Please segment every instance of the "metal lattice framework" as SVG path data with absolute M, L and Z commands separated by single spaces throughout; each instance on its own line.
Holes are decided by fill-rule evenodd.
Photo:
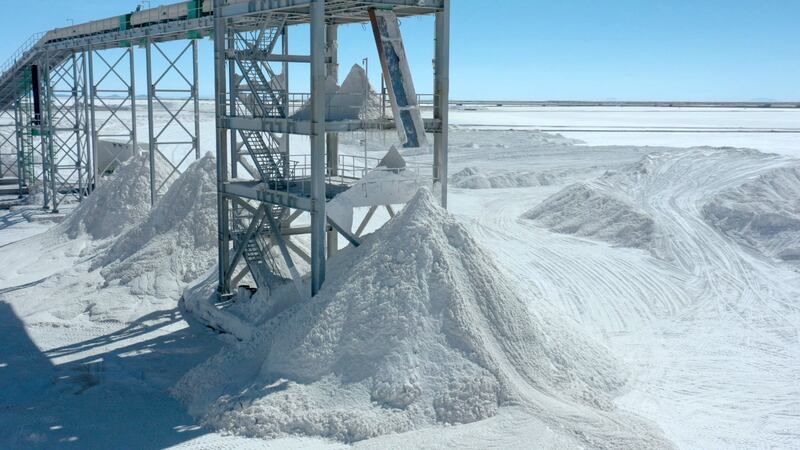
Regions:
M 148 41 L 145 47 L 146 53 L 148 93 L 148 112 L 151 182 L 151 202 L 154 203 L 169 181 L 175 177 L 189 158 L 199 159 L 200 155 L 199 133 L 200 129 L 199 115 L 198 60 L 198 47 L 197 40 L 193 40 L 172 52 L 162 44 Z M 155 164 L 165 162 L 170 165 L 170 172 L 164 180 L 157 184 L 155 177 Z M 156 106 L 166 114 L 167 120 L 162 125 L 155 122 L 155 112 Z M 173 158 L 165 157 L 156 162 L 156 154 L 163 154 L 161 146 L 171 148 Z M 160 71 L 154 68 L 155 59 L 161 59 L 164 67 Z M 187 60 L 191 73 L 187 74 L 181 64 Z M 194 123 L 187 128 L 187 118 Z M 170 84 L 170 79 L 178 81 Z M 179 162 L 172 163 L 173 159 Z
M 17 161 L 18 155 L 17 146 L 18 148 L 16 129 L 17 125 L 16 108 L 12 110 L 4 110 L 0 111 L 0 178 L 19 178 Z
M 86 58 L 84 53 L 73 53 L 51 68 L 47 69 L 44 79 L 45 107 L 45 131 L 43 135 L 46 141 L 46 167 L 50 194 L 51 208 L 55 213 L 66 197 L 70 196 L 79 200 L 88 194 L 88 179 L 91 171 L 87 155 L 89 147 L 88 107 Z
M 231 115 L 255 118 L 269 117 L 286 119 L 288 115 L 288 95 L 285 63 L 279 76 L 268 59 L 275 54 L 285 54 L 288 49 L 286 31 L 286 14 L 272 14 L 243 21 L 228 29 L 226 57 L 228 64 Z M 233 239 L 233 256 L 227 272 L 233 274 L 233 280 L 240 280 L 248 271 L 259 288 L 270 289 L 288 280 L 279 275 L 288 270 L 302 297 L 301 281 L 281 231 L 281 226 L 288 226 L 289 208 L 280 205 L 258 204 L 254 206 L 246 198 L 232 203 L 230 227 Z M 288 133 L 279 134 L 268 131 L 241 129 L 231 133 L 234 172 L 238 175 L 238 165 L 242 165 L 252 178 L 276 190 L 287 190 L 293 177 L 288 145 Z M 273 254 L 276 248 L 280 250 L 280 259 Z
M 199 157 L 197 38 L 213 36 L 214 46 L 217 188 L 218 192 L 219 292 L 222 299 L 249 275 L 259 289 L 272 289 L 279 284 L 293 282 L 302 299 L 318 293 L 325 279 L 326 259 L 336 252 L 340 235 L 355 246 L 377 208 L 373 205 L 355 232 L 341 227 L 326 214 L 326 202 L 350 187 L 367 169 L 366 162 L 360 175 L 339 156 L 337 133 L 390 128 L 394 123 L 389 118 L 333 118 L 327 114 L 329 87 L 338 83 L 338 25 L 373 21 L 377 9 L 390 10 L 394 18 L 431 14 L 435 16 L 435 36 L 433 118 L 424 120 L 425 131 L 433 134 L 433 177 L 446 207 L 449 39 L 449 0 L 202 0 L 188 10 L 179 4 L 55 30 L 32 38 L 13 57 L 0 74 L 0 109 L 15 110 L 10 119 L 17 138 L 0 139 L 1 153 L 16 157 L 20 186 L 42 180 L 46 205 L 55 210 L 68 195 L 80 197 L 95 189 L 99 177 L 128 157 L 122 151 L 138 152 L 134 46 L 144 46 L 147 58 L 147 88 L 152 202 L 165 187 L 155 182 L 155 157 L 171 148 L 171 179 L 192 156 Z M 310 94 L 290 94 L 289 64 L 307 64 L 310 70 Z M 305 55 L 289 55 L 289 29 L 308 31 L 309 52 Z M 289 135 L 308 135 L 311 144 L 309 154 L 297 155 L 290 153 Z M 102 140 L 117 139 L 119 153 L 98 157 Z M 166 41 L 189 41 L 176 52 L 167 51 Z M 308 265 L 308 272 L 301 278 L 295 259 Z M 155 110 L 164 111 L 165 123 L 156 124 Z M 165 63 L 159 71 L 154 71 L 154 58 Z M 167 86 L 166 79 L 177 80 L 181 86 Z M 296 236 L 308 236 L 311 240 L 294 241 Z M 185 67 L 191 54 L 191 71 Z
M 90 96 L 92 132 L 91 140 L 93 152 L 92 159 L 94 169 L 91 178 L 91 188 L 96 187 L 97 177 L 111 170 L 125 159 L 123 152 L 127 151 L 126 146 L 115 150 L 109 150 L 111 158 L 105 162 L 98 159 L 98 147 L 100 141 L 104 139 L 118 140 L 135 151 L 138 147 L 136 117 L 135 64 L 133 48 L 129 47 L 118 51 L 116 56 L 110 51 L 90 50 L 88 59 L 89 67 L 89 81 L 91 88 Z
M 358 246 L 358 237 L 349 230 L 342 229 L 325 214 L 325 203 L 351 183 L 339 167 L 337 132 L 384 127 L 385 123 L 366 120 L 329 122 L 326 118 L 326 87 L 337 82 L 337 24 L 366 21 L 371 5 L 346 0 L 328 1 L 310 0 L 291 11 L 262 4 L 263 10 L 250 6 L 245 17 L 237 16 L 235 6 L 224 9 L 224 1 L 215 4 L 215 46 L 218 131 L 218 174 L 221 194 L 219 208 L 220 246 L 219 267 L 220 291 L 224 296 L 240 281 L 248 269 L 259 288 L 271 289 L 269 274 L 291 275 L 302 297 L 308 295 L 295 275 L 293 255 L 309 263 L 310 294 L 315 296 L 324 281 L 326 259 L 335 252 L 339 235 Z M 434 133 L 434 180 L 446 179 L 446 133 L 441 124 L 446 123 L 448 30 L 448 11 L 445 6 L 425 11 L 436 13 L 436 68 L 434 118 L 428 125 Z M 288 83 L 282 83 L 270 63 L 309 63 L 311 75 L 311 95 L 303 99 L 303 115 L 292 115 Z M 288 55 L 287 47 L 277 51 L 278 36 L 285 35 L 287 24 L 310 23 L 310 55 Z M 311 151 L 301 169 L 287 151 L 281 151 L 281 143 L 287 134 L 303 134 L 311 137 Z M 291 241 L 291 236 L 311 234 L 309 253 Z M 293 227 L 293 221 L 304 214 L 310 215 L 310 226 Z M 242 181 L 238 173 L 241 164 L 257 182 Z M 241 259 L 247 264 L 240 270 L 237 265 Z M 230 130 L 230 164 L 227 137 Z M 440 182 L 444 200 L 447 191 Z M 259 273 L 265 264 L 268 274 Z M 364 222 L 356 234 L 363 232 Z
M 38 182 L 42 176 L 42 168 L 41 164 L 42 158 L 41 147 L 38 145 L 40 141 L 34 138 L 39 130 L 34 121 L 34 116 L 32 94 L 30 86 L 31 79 L 28 77 L 26 89 L 21 89 L 22 93 L 19 98 L 15 100 L 17 130 L 18 170 L 20 177 L 20 195 L 22 195 L 26 189 Z

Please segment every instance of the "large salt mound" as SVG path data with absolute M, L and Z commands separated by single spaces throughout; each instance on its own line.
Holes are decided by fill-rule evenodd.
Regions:
M 177 297 L 187 283 L 201 275 L 215 263 L 217 243 L 215 160 L 210 153 L 188 167 L 175 181 L 154 208 L 148 219 L 119 238 L 108 251 L 94 262 L 93 269 L 102 268 L 101 273 L 109 284 L 115 281 L 132 287 L 134 292 Z
M 94 239 L 103 239 L 120 235 L 146 218 L 150 212 L 150 167 L 147 153 L 143 153 L 130 158 L 119 166 L 113 175 L 103 179 L 99 182 L 96 190 L 88 197 L 58 226 L 56 231 L 62 232 L 73 239 L 84 232 Z M 167 177 L 169 164 L 165 161 L 156 164 L 156 182 L 159 186 Z
M 753 248 L 765 255 L 785 260 L 800 261 L 800 166 L 773 169 L 739 186 L 721 192 L 703 206 L 703 215 L 707 222 L 740 244 Z
M 618 192 L 612 193 L 602 186 L 589 183 L 576 183 L 565 188 L 548 198 L 540 204 L 521 216 L 558 233 L 572 234 L 608 242 L 614 245 L 639 248 L 649 248 L 653 242 L 655 234 L 655 222 L 647 213 L 636 208 L 631 201 L 625 198 Z
M 397 216 L 355 248 L 345 249 L 329 262 L 328 280 L 317 297 L 297 304 L 258 328 L 254 338 L 233 349 L 227 349 L 186 375 L 172 391 L 211 427 L 249 436 L 272 437 L 290 434 L 320 436 L 351 442 L 383 434 L 439 424 L 473 422 L 493 416 L 502 405 L 523 405 L 559 432 L 567 433 L 595 447 L 644 447 L 667 446 L 654 428 L 616 410 L 611 397 L 625 382 L 615 362 L 603 348 L 572 331 L 567 320 L 559 318 L 538 302 L 530 312 L 510 281 L 460 223 L 440 207 L 425 188 Z
M 540 172 L 517 172 L 485 173 L 474 167 L 467 167 L 452 175 L 450 180 L 453 185 L 459 188 L 470 189 L 515 188 L 520 187 L 545 186 L 554 184 L 559 177 L 552 173 Z

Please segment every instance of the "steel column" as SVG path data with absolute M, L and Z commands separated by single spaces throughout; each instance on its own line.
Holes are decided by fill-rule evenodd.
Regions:
M 228 77 L 229 89 L 228 93 L 229 99 L 229 116 L 237 116 L 236 103 L 236 92 L 237 88 L 236 67 L 236 61 L 232 59 L 228 61 Z M 230 142 L 231 164 L 231 177 L 235 179 L 238 178 L 238 166 L 241 158 L 240 157 L 239 147 L 237 143 L 237 133 L 232 131 L 229 136 Z M 235 40 L 234 33 L 230 33 L 226 40 L 228 48 L 235 48 Z
M 310 17 L 311 81 L 311 118 L 312 122 L 311 149 L 311 198 L 312 202 L 311 219 L 311 287 L 312 295 L 316 295 L 320 290 L 325 278 L 326 267 L 325 254 L 326 197 L 325 174 L 325 123 L 326 119 L 325 102 L 326 93 L 325 40 L 325 24 L 324 20 L 325 4 L 324 0 L 312 0 Z
M 329 85 L 338 84 L 338 74 L 339 70 L 338 55 L 338 25 L 328 24 L 325 31 L 326 43 L 326 50 L 328 61 L 326 68 L 327 81 Z M 326 138 L 326 157 L 328 175 L 335 176 L 338 174 L 339 150 L 339 137 L 337 133 L 328 132 Z M 333 229 L 327 233 L 327 248 L 328 258 L 332 257 L 338 250 L 338 233 L 336 229 Z
M 131 106 L 131 139 L 134 155 L 139 149 L 138 145 L 137 126 L 136 95 L 135 72 L 135 64 L 134 47 L 128 47 L 129 59 L 129 67 L 130 71 L 129 82 L 129 91 Z
M 194 107 L 194 137 L 195 159 L 200 159 L 201 155 L 200 140 L 200 114 L 199 91 L 198 43 L 198 39 L 193 39 L 191 43 L 192 45 L 192 60 L 193 80 L 192 92 Z
M 53 99 L 51 74 L 49 54 L 46 54 L 43 70 L 44 74 L 43 78 L 45 85 L 45 91 L 44 106 L 46 109 L 44 123 L 46 123 L 46 128 L 42 138 L 46 140 L 45 151 L 47 155 L 47 169 L 50 191 L 51 209 L 53 213 L 57 213 L 57 195 L 55 177 L 56 168 L 55 168 L 54 145 L 53 141 L 54 135 L 52 104 Z
M 285 116 L 289 116 L 289 70 L 289 64 L 287 60 L 282 63 L 282 74 L 284 82 L 284 103 L 286 110 L 284 113 Z M 284 170 L 286 174 L 290 173 L 291 167 L 291 160 L 290 133 L 284 133 L 282 136 L 282 150 L 286 155 L 284 163 Z M 284 25 L 281 34 L 282 54 L 287 55 L 289 54 L 289 31 L 288 26 Z
M 82 158 L 82 148 L 81 123 L 86 121 L 82 120 L 80 100 L 85 98 L 82 94 L 81 88 L 86 86 L 81 86 L 81 80 L 83 76 L 84 67 L 79 73 L 78 66 L 78 59 L 77 54 L 72 54 L 72 69 L 74 113 L 75 120 L 74 127 L 76 162 L 75 160 L 78 179 L 78 197 L 79 201 L 84 197 L 83 185 L 83 174 L 84 166 Z
M 88 106 L 90 115 L 88 119 L 90 123 L 91 157 L 91 170 L 89 186 L 92 193 L 95 189 L 97 184 L 97 178 L 100 173 L 98 158 L 98 151 L 97 132 L 95 106 L 96 88 L 94 81 L 94 72 L 93 55 L 94 51 L 90 46 L 88 49 L 88 69 L 89 91 L 89 102 Z
M 14 103 L 14 107 L 15 131 L 17 147 L 17 165 L 18 187 L 18 197 L 23 198 L 23 191 L 27 185 L 28 181 L 27 176 L 27 166 L 24 144 L 25 140 L 23 136 L 22 117 L 21 101 L 18 97 Z M 26 93 L 22 93 L 21 95 L 26 95 Z
M 90 96 L 91 86 L 89 83 L 89 68 L 87 64 L 87 53 L 91 52 L 87 48 L 81 55 L 83 74 L 83 113 L 84 139 L 85 147 L 84 156 L 86 164 L 86 190 L 85 195 L 89 195 L 93 188 L 94 178 L 93 174 L 95 170 L 95 162 L 93 158 L 94 153 L 93 142 L 91 142 L 91 129 L 93 122 L 90 123 Z
M 158 145 L 155 137 L 154 114 L 154 91 L 152 63 L 152 42 L 148 39 L 145 48 L 146 57 L 147 99 L 148 137 L 149 178 L 150 198 L 151 205 L 154 205 L 156 200 L 156 177 L 155 168 L 156 160 L 155 156 L 158 151 Z
M 228 175 L 228 150 L 227 131 L 223 119 L 225 114 L 226 94 L 225 60 L 226 40 L 226 21 L 222 16 L 222 8 L 225 3 L 225 0 L 214 0 L 214 44 L 215 78 L 215 108 L 217 133 L 216 142 L 216 160 L 218 208 L 218 265 L 219 291 L 220 295 L 227 295 L 231 293 L 231 275 L 228 271 L 230 256 L 229 204 L 227 199 L 223 194 Z
M 438 181 L 441 189 L 441 203 L 443 207 L 447 208 L 448 158 L 449 92 L 450 1 L 451 0 L 443 0 L 443 9 L 435 14 L 435 58 L 434 101 L 434 119 L 440 121 L 441 127 L 434 135 L 434 161 L 433 172 L 434 182 Z

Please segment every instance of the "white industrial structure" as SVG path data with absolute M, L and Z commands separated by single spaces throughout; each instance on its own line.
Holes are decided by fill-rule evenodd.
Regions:
M 66 198 L 90 196 L 100 176 L 140 147 L 150 150 L 151 200 L 155 203 L 165 184 L 156 182 L 157 155 L 163 146 L 182 149 L 170 172 L 172 177 L 185 160 L 199 157 L 198 39 L 211 36 L 214 41 L 219 250 L 219 290 L 221 299 L 230 294 L 248 272 L 260 289 L 272 289 L 276 283 L 293 281 L 304 297 L 316 294 L 324 283 L 326 259 L 336 252 L 340 235 L 356 246 L 366 221 L 355 230 L 326 211 L 326 204 L 365 176 L 370 165 L 339 154 L 337 133 L 396 127 L 402 144 L 413 147 L 426 144 L 426 132 L 433 134 L 433 162 L 430 177 L 446 206 L 449 42 L 449 0 L 193 0 L 58 29 L 34 36 L 1 68 L 0 89 L 0 127 L 11 130 L 0 138 L 0 171 L 18 179 L 17 191 L 21 197 L 33 184 L 43 187 L 45 208 L 55 212 Z M 347 116 L 333 110 L 340 106 L 330 89 L 338 84 L 338 25 L 371 22 L 391 105 L 392 117 Z M 398 18 L 429 14 L 435 16 L 435 46 L 433 118 L 423 121 L 406 59 Z M 137 134 L 136 47 L 144 47 L 147 73 L 146 106 L 149 130 L 146 140 Z M 311 94 L 292 93 L 288 75 L 290 63 L 309 64 Z M 306 23 L 311 52 L 306 55 L 289 54 L 289 32 Z M 289 135 L 309 135 L 312 149 L 306 159 L 290 154 Z M 163 133 L 173 123 L 185 130 L 184 139 L 175 140 Z M 299 234 L 311 235 L 308 252 L 288 239 Z M 310 273 L 303 275 L 297 271 L 294 257 L 307 261 Z M 164 78 L 184 79 L 182 87 L 162 86 Z M 310 225 L 298 226 L 293 223 L 306 212 L 311 216 Z M 402 178 L 403 167 L 393 166 L 385 174 Z M 167 111 L 167 122 L 159 124 L 153 110 Z M 184 41 L 176 51 L 163 44 L 169 41 Z M 177 105 L 163 99 L 177 96 L 183 99 Z M 184 123 L 188 111 L 192 111 L 193 123 Z M 371 203 L 367 222 L 377 206 Z

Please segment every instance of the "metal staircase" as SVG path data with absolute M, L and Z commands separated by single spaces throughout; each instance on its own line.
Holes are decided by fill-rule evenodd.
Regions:
M 288 179 L 288 174 L 286 170 L 288 159 L 288 155 L 280 150 L 280 144 L 272 133 L 264 133 L 242 130 L 240 134 L 245 147 L 250 155 L 261 177 L 262 182 L 269 184 L 272 189 L 280 189 L 285 186 Z
M 282 84 L 267 62 L 274 49 L 286 22 L 285 15 L 274 15 L 263 19 L 256 31 L 231 31 L 235 49 L 226 56 L 237 72 L 233 78 L 232 96 L 237 116 L 287 118 L 288 96 L 285 92 L 276 92 Z M 271 217 L 261 217 L 240 206 L 234 206 L 234 241 L 259 288 L 272 289 L 278 283 L 286 282 L 272 253 L 275 237 L 282 230 L 272 228 L 271 224 L 279 224 L 289 211 L 285 208 L 277 205 L 262 204 L 260 213 Z M 274 190 L 286 189 L 291 177 L 291 167 L 288 151 L 281 146 L 281 137 L 273 133 L 249 130 L 239 130 L 238 135 L 260 177 L 260 181 Z M 260 221 L 252 228 L 252 220 Z
M 234 219 L 234 238 L 237 245 L 242 247 L 241 255 L 258 287 L 262 288 L 273 289 L 277 286 L 286 282 L 285 278 L 281 277 L 278 264 L 271 251 L 270 235 L 274 232 L 279 232 L 279 230 L 270 230 L 269 221 L 265 219 L 264 214 L 279 214 L 272 205 L 261 205 L 268 210 L 260 209 L 255 214 L 251 211 L 240 206 L 233 209 Z

